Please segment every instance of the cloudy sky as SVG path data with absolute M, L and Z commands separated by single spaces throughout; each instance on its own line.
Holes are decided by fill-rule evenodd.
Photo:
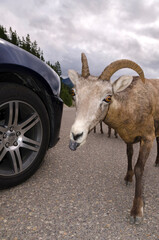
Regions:
M 8 30 L 10 27 L 17 32 L 20 37 L 25 36 L 29 33 L 32 41 L 36 40 L 39 46 L 44 53 L 45 60 L 50 60 L 53 64 L 58 60 L 61 65 L 63 75 L 66 76 L 68 69 L 74 69 L 81 73 L 81 65 L 80 58 L 81 52 L 85 52 L 88 58 L 90 68 L 90 72 L 94 75 L 99 75 L 108 64 L 117 59 L 126 58 L 136 61 L 144 70 L 146 77 L 159 77 L 159 7 L 158 0 L 105 0 L 30 0 L 26 1 L 18 0 L 0 0 L 0 24 L 4 26 Z M 127 70 L 121 72 L 128 74 Z

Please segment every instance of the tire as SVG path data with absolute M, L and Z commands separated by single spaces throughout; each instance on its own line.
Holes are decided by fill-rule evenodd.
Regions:
M 0 83 L 0 188 L 2 189 L 12 187 L 19 184 L 23 182 L 33 175 L 40 165 L 45 155 L 46 151 L 48 147 L 50 136 L 50 124 L 48 114 L 45 107 L 43 103 L 36 93 L 27 88 L 27 87 L 12 83 Z

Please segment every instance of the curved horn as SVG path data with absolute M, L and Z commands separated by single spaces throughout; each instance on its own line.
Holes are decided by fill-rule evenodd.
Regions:
M 100 79 L 109 81 L 112 75 L 117 71 L 123 68 L 129 68 L 137 72 L 139 75 L 142 81 L 145 83 L 145 78 L 144 73 L 140 66 L 134 62 L 130 60 L 124 59 L 120 60 L 118 60 L 113 62 L 105 68 L 101 75 L 99 77 Z
M 88 64 L 88 62 L 86 56 L 83 52 L 81 55 L 82 67 L 82 75 L 85 79 L 86 78 L 90 75 Z

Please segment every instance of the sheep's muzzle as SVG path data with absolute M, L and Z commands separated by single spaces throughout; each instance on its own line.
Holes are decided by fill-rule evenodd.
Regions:
M 69 144 L 69 148 L 73 151 L 75 151 L 80 144 L 81 143 L 78 143 L 72 140 L 70 140 Z

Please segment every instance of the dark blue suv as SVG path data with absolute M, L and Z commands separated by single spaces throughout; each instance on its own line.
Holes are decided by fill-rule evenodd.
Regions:
M 0 188 L 5 188 L 14 186 L 28 179 L 38 168 L 48 148 L 53 147 L 58 142 L 63 108 L 63 103 L 60 97 L 60 87 L 61 89 L 60 79 L 56 73 L 47 65 L 36 57 L 20 48 L 5 41 L 0 38 Z

